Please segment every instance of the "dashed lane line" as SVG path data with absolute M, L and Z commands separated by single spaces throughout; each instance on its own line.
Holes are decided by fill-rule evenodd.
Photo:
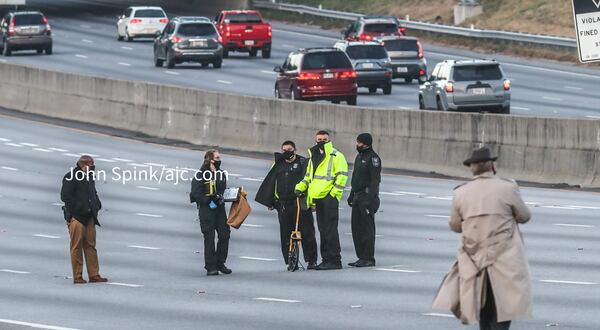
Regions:
M 593 225 L 589 225 L 571 224 L 565 224 L 559 223 L 557 224 L 553 224 L 554 226 L 569 227 L 589 228 L 595 228 L 595 226 Z
M 278 259 L 267 258 L 255 257 L 245 256 L 241 256 L 238 258 L 247 260 L 262 261 L 266 261 L 268 262 L 275 261 Z
M 157 218 L 161 218 L 164 216 L 160 215 L 153 214 L 141 213 L 136 213 L 136 215 L 144 217 Z
M 421 271 L 413 270 L 394 269 L 390 268 L 376 268 L 373 270 L 378 271 L 394 272 L 403 273 L 421 273 Z
M 4 143 L 5 145 L 19 148 L 23 148 L 23 146 L 19 144 L 11 142 L 7 142 L 9 143 Z
M 82 330 L 80 329 L 72 328 L 57 326 L 43 324 L 26 322 L 14 320 L 4 319 L 0 319 L 0 323 L 8 324 L 12 325 L 25 326 L 32 328 L 50 330 Z
M 160 248 L 147 246 L 133 245 L 129 245 L 128 248 L 142 249 L 147 250 L 160 250 Z
M 15 270 L 9 269 L 0 269 L 0 272 L 16 274 L 30 274 L 30 272 L 24 271 Z
M 282 299 L 278 298 L 262 297 L 258 297 L 253 299 L 255 300 L 271 302 L 292 303 L 301 303 L 301 301 L 300 300 Z
M 19 169 L 11 167 L 5 166 L 1 166 L 3 167 L 0 167 L 2 169 L 10 171 L 19 171 Z
M 540 282 L 558 284 L 564 284 L 583 285 L 596 285 L 599 283 L 591 282 L 573 281 L 555 280 L 540 280 Z
M 159 188 L 153 187 L 141 186 L 137 186 L 135 187 L 139 189 L 146 190 L 157 191 L 161 189 Z
M 60 237 L 58 236 L 42 234 L 34 234 L 31 236 L 42 238 L 55 239 L 59 239 Z
M 135 288 L 143 287 L 143 285 L 135 284 L 124 283 L 116 282 L 107 282 L 106 284 L 108 285 L 119 286 Z

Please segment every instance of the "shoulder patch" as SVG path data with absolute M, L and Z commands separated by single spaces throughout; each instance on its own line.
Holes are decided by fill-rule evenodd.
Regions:
M 372 158 L 372 163 L 374 167 L 380 167 L 381 163 L 380 160 L 380 158 L 376 156 L 375 156 L 373 157 Z

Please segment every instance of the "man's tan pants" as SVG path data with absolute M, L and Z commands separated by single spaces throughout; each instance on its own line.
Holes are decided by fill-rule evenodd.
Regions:
M 70 253 L 74 280 L 82 279 L 83 265 L 83 258 L 85 253 L 85 260 L 89 278 L 92 278 L 99 275 L 99 266 L 96 248 L 96 232 L 94 219 L 89 219 L 86 226 L 73 218 L 69 223 L 68 226 L 70 237 Z

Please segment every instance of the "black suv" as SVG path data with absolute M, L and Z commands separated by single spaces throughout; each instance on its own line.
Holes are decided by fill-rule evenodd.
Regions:
M 205 66 L 211 63 L 214 68 L 221 68 L 223 59 L 223 52 L 222 39 L 212 22 L 207 17 L 177 17 L 170 21 L 161 34 L 154 40 L 154 61 L 156 67 L 162 67 L 165 62 L 168 68 L 173 68 L 177 64 L 185 62 L 197 62 Z
M 11 56 L 13 51 L 24 50 L 36 50 L 39 55 L 45 51 L 47 55 L 52 54 L 52 49 L 53 45 L 51 29 L 47 19 L 44 14 L 38 11 L 23 11 L 21 12 L 12 12 L 4 16 L 0 24 L 0 28 L 1 34 L 0 38 L 2 54 L 5 56 Z

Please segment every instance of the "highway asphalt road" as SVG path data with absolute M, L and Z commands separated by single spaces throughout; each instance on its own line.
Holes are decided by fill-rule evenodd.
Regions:
M 279 23 L 274 24 L 274 47 L 271 59 L 249 58 L 247 54 L 236 53 L 225 61 L 222 69 L 203 68 L 195 64 L 183 64 L 172 70 L 153 67 L 153 45 L 151 40 L 142 40 L 131 43 L 117 42 L 116 37 L 115 18 L 126 5 L 107 4 L 96 6 L 90 4 L 99 1 L 54 1 L 50 2 L 31 0 L 31 7 L 40 8 L 47 12 L 54 30 L 55 42 L 55 54 L 51 56 L 39 56 L 28 52 L 18 53 L 9 58 L 0 57 L 1 62 L 24 64 L 55 70 L 132 80 L 138 80 L 191 87 L 230 93 L 272 97 L 276 75 L 272 70 L 274 66 L 282 64 L 288 53 L 301 47 L 331 46 L 340 37 L 337 33 L 309 27 L 301 27 Z M 600 103 L 595 86 L 600 85 L 600 70 L 540 61 L 518 59 L 504 56 L 497 56 L 512 82 L 512 113 L 520 115 L 600 119 Z M 418 87 L 416 83 L 409 85 L 399 81 L 394 86 L 392 95 L 385 96 L 380 92 L 371 96 L 366 89 L 360 89 L 358 105 L 396 109 L 416 109 L 418 105 Z M 430 72 L 437 62 L 445 59 L 488 58 L 493 56 L 469 51 L 425 44 L 425 52 Z M 214 15 L 207 8 L 192 9 L 190 14 Z
M 198 168 L 203 152 L 127 139 L 3 115 L 0 123 L 0 329 L 27 329 L 33 326 L 44 329 L 373 329 L 463 329 L 446 311 L 435 311 L 430 308 L 433 296 L 445 273 L 453 263 L 460 236 L 450 231 L 447 224 L 452 190 L 460 181 L 384 175 L 381 190 L 382 207 L 377 216 L 377 268 L 319 272 L 311 271 L 286 272 L 280 255 L 276 215 L 252 202 L 253 212 L 240 230 L 233 230 L 228 263 L 234 274 L 207 278 L 203 269 L 202 240 L 195 207 L 188 200 L 189 183 L 142 181 L 120 183 L 112 172 L 113 167 L 121 175 L 125 169 Z M 514 322 L 514 329 L 541 329 L 550 326 L 559 329 L 597 329 L 600 322 L 600 275 L 600 226 L 598 222 L 599 199 L 596 193 L 524 188 L 523 195 L 533 212 L 532 222 L 521 226 L 530 260 L 534 298 L 534 320 Z M 94 155 L 98 170 L 107 171 L 106 179 L 98 182 L 97 187 L 104 206 L 99 217 L 103 227 L 98 229 L 98 248 L 102 274 L 111 280 L 108 284 L 72 285 L 67 230 L 61 213 L 59 195 L 61 178 L 74 164 L 80 152 Z M 261 179 L 269 169 L 270 160 L 226 154 L 223 158 L 223 168 L 230 172 L 230 186 L 245 186 L 252 200 Z M 350 232 L 350 209 L 342 203 L 339 227 L 344 265 L 355 259 Z M 351 158 L 354 152 L 343 150 Z

